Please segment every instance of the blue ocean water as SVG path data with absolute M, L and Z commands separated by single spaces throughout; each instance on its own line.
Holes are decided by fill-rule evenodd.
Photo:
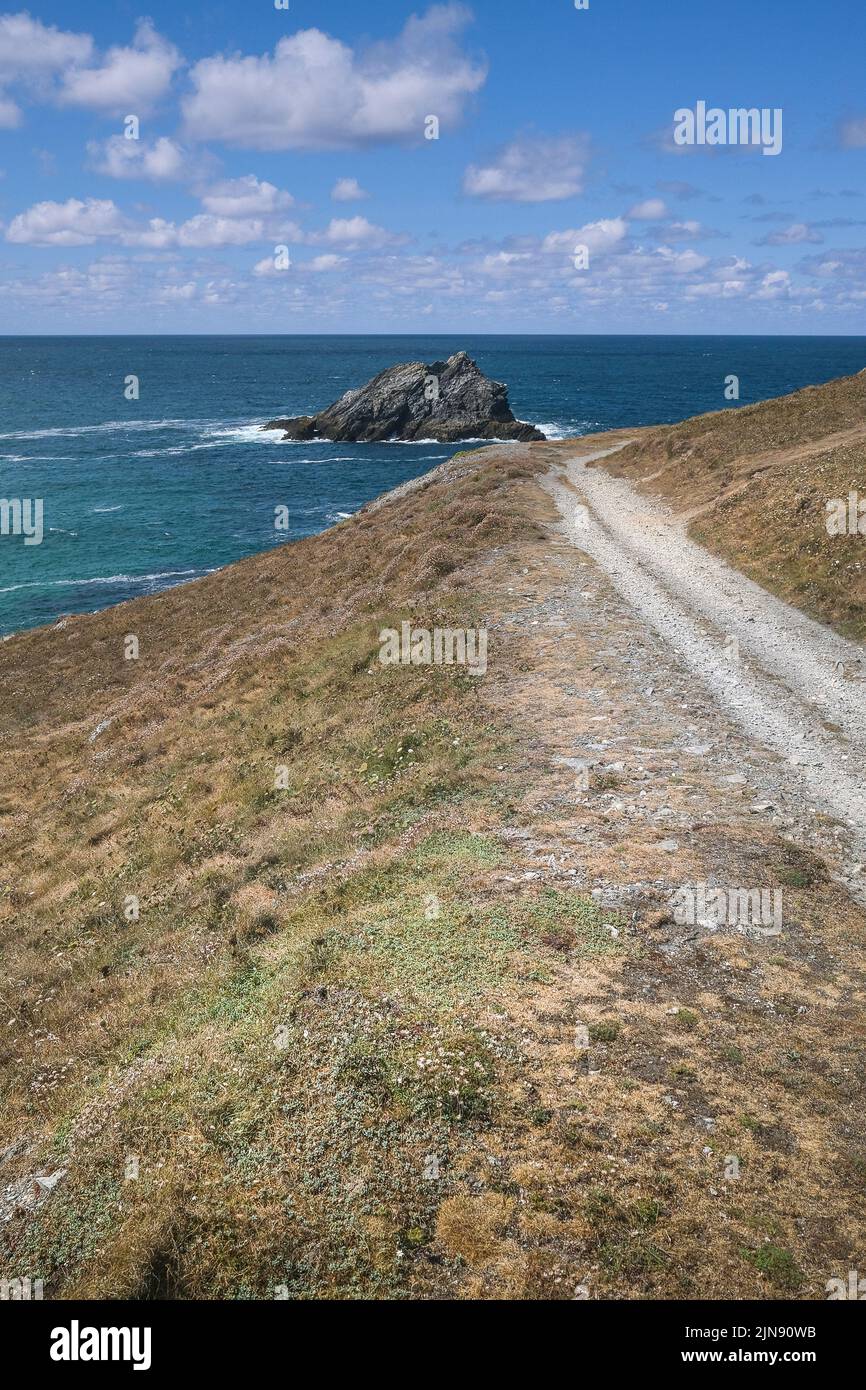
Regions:
M 482 336 L 395 337 L 0 337 L 0 499 L 43 499 L 44 541 L 27 547 L 22 536 L 0 535 L 0 634 L 53 621 L 65 613 L 91 611 L 186 581 L 254 552 L 320 531 L 383 491 L 428 470 L 456 451 L 434 443 L 367 445 L 284 443 L 257 428 L 271 416 L 315 413 L 345 391 L 400 360 L 438 360 L 463 347 L 489 375 L 508 383 L 514 413 L 559 438 L 613 427 L 668 422 L 724 406 L 724 378 L 739 376 L 741 405 L 858 371 L 866 365 L 866 338 Z M 139 400 L 126 401 L 123 387 L 130 374 L 139 378 Z M 274 528 L 275 507 L 289 508 L 289 533 Z

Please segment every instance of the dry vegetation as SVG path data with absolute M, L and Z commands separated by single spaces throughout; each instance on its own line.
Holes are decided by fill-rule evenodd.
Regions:
M 657 870 L 658 847 L 611 819 L 612 798 L 636 794 L 629 768 L 599 774 L 585 796 L 550 761 L 558 728 L 591 728 L 597 654 L 580 641 L 552 642 L 529 616 L 573 576 L 550 565 L 549 503 L 533 479 L 557 451 L 539 448 L 465 455 L 323 536 L 282 548 L 163 595 L 17 637 L 1 645 L 0 933 L 0 1276 L 44 1278 L 47 1296 L 106 1298 L 523 1298 L 626 1297 L 822 1297 L 825 1280 L 863 1259 L 863 920 L 817 856 L 779 838 L 771 843 L 696 776 L 674 777 L 665 792 L 674 808 L 700 796 L 707 822 L 688 845 L 689 870 L 784 882 L 796 900 L 797 930 L 776 943 L 728 933 L 671 947 L 661 895 L 643 894 L 623 916 L 601 907 L 550 859 L 612 884 Z M 723 491 L 736 486 L 747 448 L 791 448 L 775 403 L 735 417 L 763 422 L 737 441 L 733 415 L 654 432 L 621 466 L 640 477 L 694 449 Z M 458 668 L 381 667 L 377 631 L 406 617 L 425 626 L 488 626 L 497 633 L 489 674 L 479 681 Z M 806 600 L 820 613 L 831 588 L 815 561 Z M 127 633 L 140 637 L 140 660 L 123 660 Z M 744 1180 L 725 1180 L 728 1154 L 740 1157 Z M 862 632 L 862 603 L 838 619 Z M 575 1047 L 575 1028 L 586 1025 L 591 1047 Z M 525 625 L 500 625 L 514 609 Z
M 866 499 L 866 369 L 858 374 L 756 405 L 698 416 L 674 426 L 631 432 L 636 442 L 603 464 L 608 470 L 666 498 L 676 510 L 690 516 L 692 536 L 773 592 L 851 638 L 866 639 L 866 561 L 863 536 L 828 537 L 825 506 L 829 498 L 846 499 L 852 489 Z M 617 443 L 623 434 L 603 437 Z

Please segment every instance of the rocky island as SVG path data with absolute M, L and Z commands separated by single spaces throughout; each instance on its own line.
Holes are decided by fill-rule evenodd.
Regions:
M 283 430 L 283 439 L 304 441 L 316 438 L 347 442 L 368 442 L 429 439 L 447 444 L 470 439 L 512 440 L 522 442 L 545 440 L 544 434 L 533 425 L 516 420 L 509 405 L 506 385 L 486 377 L 465 351 L 456 352 L 445 362 L 400 364 L 383 371 L 362 387 L 349 391 L 317 415 L 271 420 L 262 429 Z

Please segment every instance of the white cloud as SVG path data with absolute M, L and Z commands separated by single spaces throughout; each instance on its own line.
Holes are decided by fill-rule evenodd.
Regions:
M 560 200 L 575 196 L 582 191 L 589 144 L 586 135 L 558 137 L 519 137 L 506 146 L 488 163 L 469 166 L 464 173 L 463 190 L 467 195 L 494 200 L 522 202 L 543 202 Z
M 6 238 L 9 242 L 42 246 L 79 246 L 110 239 L 127 246 L 161 250 L 171 248 L 211 248 L 246 245 L 267 239 L 275 233 L 261 218 L 222 217 L 203 212 L 178 225 L 161 218 L 153 218 L 143 225 L 130 221 L 111 200 L 80 200 L 72 198 L 63 203 L 45 202 L 37 204 L 13 219 L 6 231 Z M 280 235 L 301 239 L 300 229 L 294 224 L 278 228 Z
M 275 276 L 286 272 L 277 268 L 274 256 L 268 256 L 255 263 L 252 269 L 252 274 L 258 277 Z
M 160 218 L 152 219 L 145 228 L 129 228 L 124 230 L 120 238 L 125 245 L 163 249 L 175 247 L 186 248 L 212 248 L 249 245 L 267 239 L 267 232 L 261 219 L 236 219 L 220 217 L 205 213 L 197 215 L 178 225 Z
M 664 200 L 655 198 L 646 200 L 637 204 L 626 214 L 629 219 L 636 220 L 656 221 L 662 219 L 668 215 L 668 210 Z
M 686 286 L 684 292 L 687 298 L 731 298 L 738 297 L 746 292 L 747 288 L 746 282 L 741 280 L 729 281 L 710 280 L 703 282 L 695 282 Z
M 31 96 L 45 96 L 50 93 L 55 74 L 71 66 L 88 61 L 93 51 L 93 40 L 89 35 L 73 33 L 43 24 L 25 12 L 0 16 L 0 128 L 12 129 L 22 124 L 22 113 L 17 103 L 2 90 L 13 83 L 22 85 Z
M 341 202 L 356 201 L 368 198 L 369 194 L 362 188 L 357 179 L 353 178 L 341 178 L 336 183 L 331 192 L 332 200 Z
M 65 104 L 75 105 L 115 114 L 140 114 L 151 110 L 168 89 L 174 73 L 183 61 L 177 49 L 157 33 L 150 20 L 140 20 L 131 47 L 115 46 L 107 50 L 102 60 L 94 66 L 84 67 L 74 66 L 64 74 L 58 100 Z
M 350 219 L 332 219 L 324 232 L 312 234 L 307 239 L 312 244 L 321 243 L 340 246 L 346 249 L 356 249 L 360 248 L 377 249 L 390 244 L 397 244 L 403 239 L 372 223 L 361 215 Z
M 502 250 L 485 255 L 479 264 L 478 269 L 484 274 L 503 274 L 508 273 L 510 267 L 533 260 L 533 255 L 528 252 L 510 252 Z
M 603 254 L 617 246 L 626 237 L 627 227 L 623 218 L 612 218 L 589 223 L 578 229 L 551 233 L 543 240 L 541 248 L 544 253 L 553 254 L 565 254 L 573 258 L 577 245 L 586 246 L 592 255 Z
M 13 79 L 38 79 L 62 69 L 89 61 L 93 51 L 93 39 L 87 34 L 62 31 L 55 27 L 45 25 L 25 12 L 0 16 L 0 83 Z
M 170 303 L 186 302 L 195 298 L 196 292 L 196 283 L 191 281 L 180 285 L 167 284 L 157 291 L 156 296 L 157 302 Z
M 91 244 L 101 238 L 120 235 L 124 227 L 124 220 L 120 212 L 112 201 L 91 199 L 84 201 L 70 197 L 65 203 L 47 201 L 36 204 L 25 212 L 14 217 L 6 231 L 6 240 L 15 243 L 48 246 L 79 246 Z
M 331 272 L 341 268 L 348 263 L 347 258 L 334 254 L 323 254 L 303 263 L 302 268 L 316 273 Z
M 205 247 L 238 246 L 261 240 L 265 234 L 263 222 L 259 219 L 237 219 L 215 216 L 206 213 L 197 215 L 183 223 L 177 230 L 177 245 L 184 247 Z
M 789 294 L 791 287 L 791 281 L 789 273 L 783 270 L 778 270 L 765 274 L 756 295 L 760 299 L 776 299 L 785 297 Z
M 709 264 L 709 258 L 692 250 L 682 251 L 675 251 L 671 248 L 666 246 L 660 246 L 656 253 L 677 275 L 685 275 L 702 269 Z
M 95 171 L 119 179 L 146 179 L 156 181 L 170 181 L 183 179 L 190 174 L 189 157 L 183 148 L 169 137 L 160 137 L 152 142 L 129 139 L 122 135 L 115 135 L 102 142 L 89 142 L 87 148 L 91 166 Z
M 758 242 L 759 245 L 777 246 L 802 244 L 806 243 L 819 244 L 823 241 L 823 237 L 806 223 L 795 223 L 784 229 L 767 235 Z
M 680 238 L 700 236 L 704 231 L 702 224 L 697 220 L 689 219 L 687 220 L 670 223 L 668 227 L 668 232 L 671 237 L 679 239 Z
M 253 174 L 221 182 L 210 186 L 201 198 L 202 205 L 208 212 L 225 217 L 237 217 L 265 215 L 293 206 L 294 200 L 290 194 L 265 181 L 259 181 Z
M 434 113 L 444 127 L 458 123 L 468 98 L 484 84 L 487 68 L 464 55 L 455 38 L 471 19 L 462 4 L 435 4 L 423 16 L 411 16 L 398 38 L 357 51 L 317 29 L 305 29 L 279 40 L 272 55 L 212 57 L 197 62 L 190 74 L 194 90 L 182 103 L 187 130 L 194 138 L 265 150 L 340 148 L 372 143 L 423 138 L 425 117 Z

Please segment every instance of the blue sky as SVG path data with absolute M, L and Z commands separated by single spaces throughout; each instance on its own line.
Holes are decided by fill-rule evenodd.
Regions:
M 623 332 L 861 333 L 866 321 L 866 87 L 866 11 L 851 0 L 731 0 L 724 6 L 695 5 L 694 0 L 591 0 L 583 11 L 570 0 L 493 0 L 413 6 L 390 0 L 290 0 L 287 11 L 261 0 L 237 4 L 37 3 L 0 13 L 0 332 Z M 775 156 L 741 144 L 678 145 L 673 138 L 676 110 L 712 107 L 781 110 L 782 149 Z M 127 139 L 126 117 L 138 118 L 138 139 Z M 425 139 L 430 115 L 439 121 L 438 139 Z

